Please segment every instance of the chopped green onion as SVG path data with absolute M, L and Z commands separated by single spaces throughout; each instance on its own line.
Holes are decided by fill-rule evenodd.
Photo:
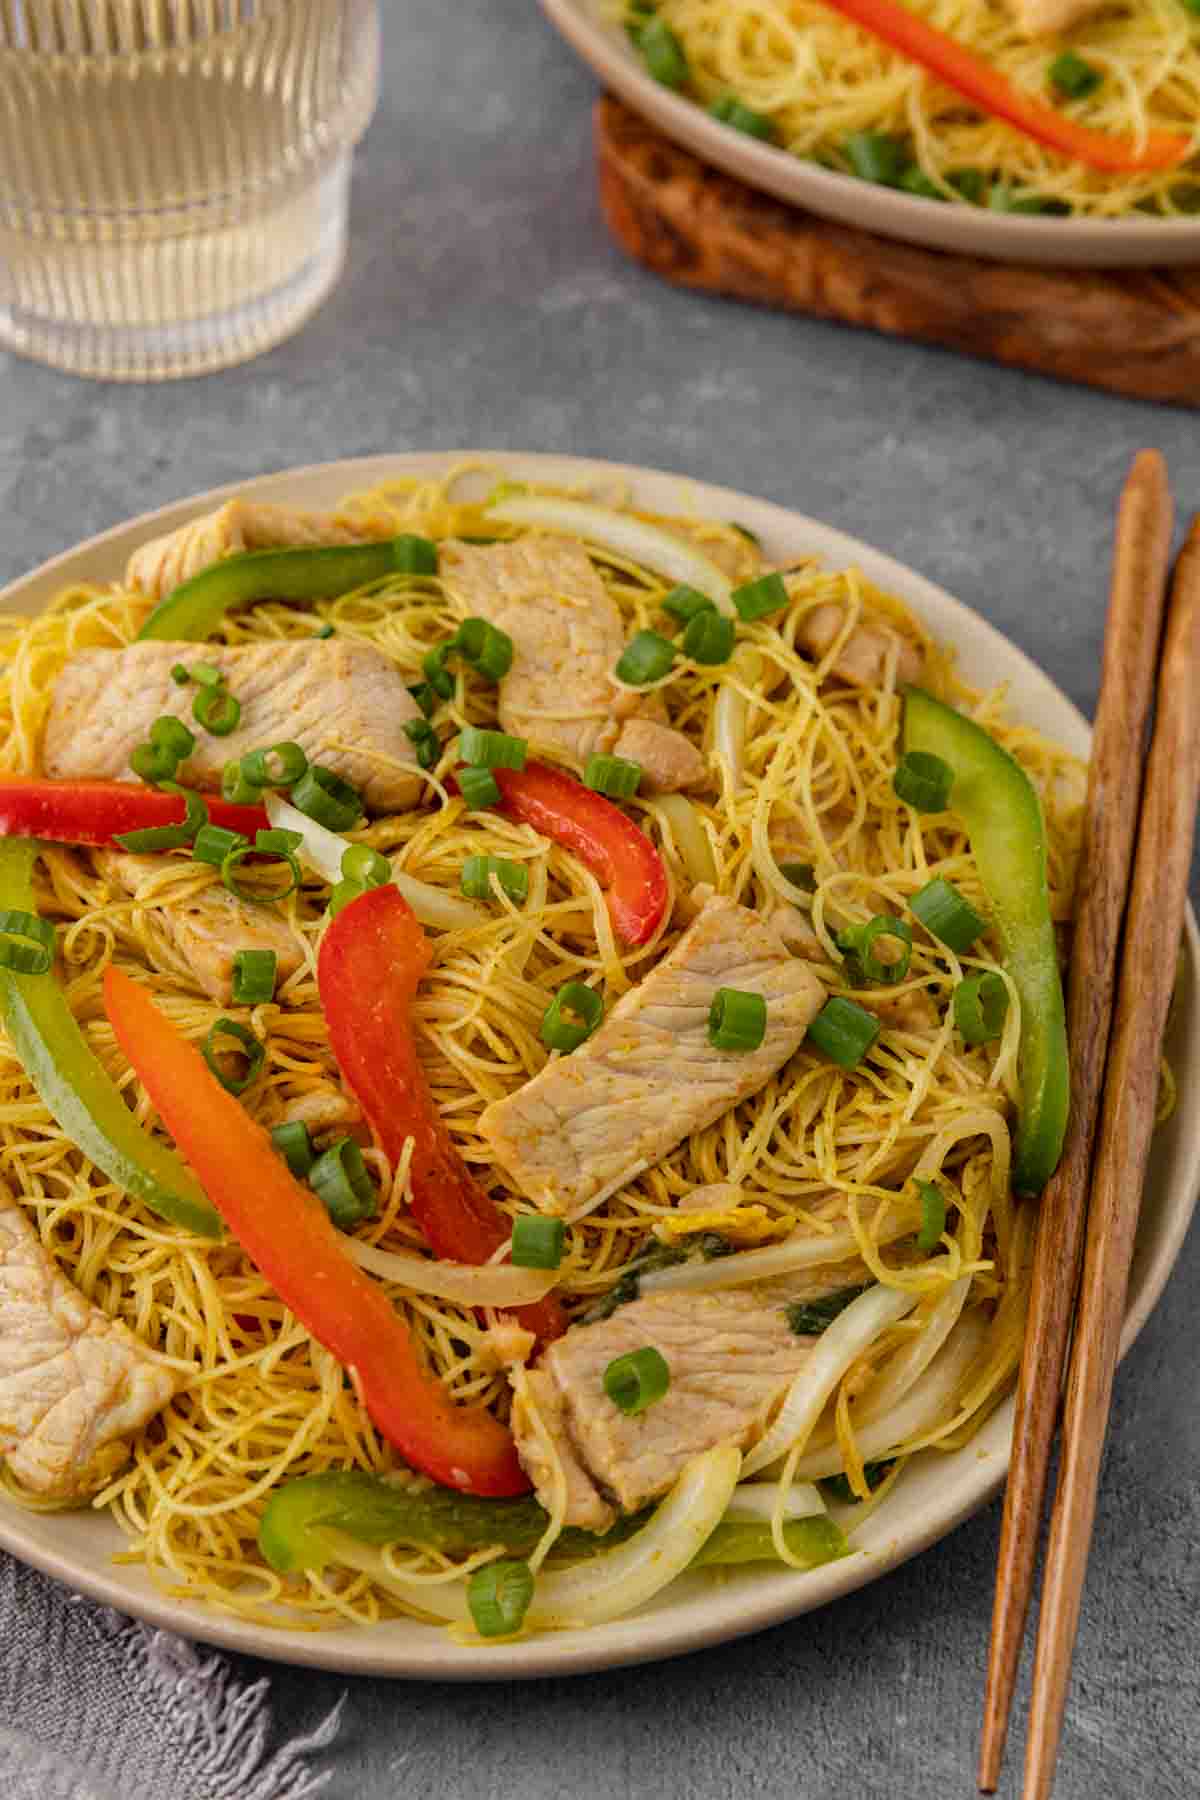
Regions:
M 840 1473 L 823 1479 L 820 1485 L 830 1499 L 847 1504 L 856 1504 L 862 1498 L 852 1487 L 846 1473 Z M 862 1471 L 866 1487 L 871 1493 L 880 1486 L 895 1464 L 895 1458 L 865 1464 Z
M 640 32 L 637 39 L 637 46 L 652 78 L 665 86 L 675 89 L 683 87 L 689 79 L 688 61 L 680 40 L 665 22 L 653 17 Z
M 734 605 L 741 619 L 749 623 L 781 609 L 788 604 L 788 594 L 782 575 L 775 571 L 734 590 L 731 596 Z
M 210 734 L 220 736 L 231 735 L 241 720 L 241 703 L 222 686 L 204 685 L 193 701 L 193 716 Z
M 226 763 L 222 769 L 221 784 L 222 799 L 234 804 L 258 804 L 261 800 L 261 789 L 247 778 L 243 760 L 234 759 Z
M 245 779 L 258 788 L 270 787 L 274 788 L 291 787 L 302 778 L 308 767 L 308 758 L 299 744 L 291 741 L 285 741 L 265 749 L 257 749 L 248 753 L 242 762 Z
M 598 993 L 581 982 L 572 980 L 560 988 L 544 1014 L 541 1029 L 542 1040 L 549 1049 L 567 1052 L 573 1051 L 595 1031 L 603 1017 L 603 1001 Z
M 497 879 L 503 892 L 516 903 L 524 902 L 528 894 L 529 876 L 526 866 L 510 859 L 481 855 L 467 857 L 463 865 L 460 881 L 461 892 L 471 899 L 488 899 L 493 897 L 492 876 Z
M 661 602 L 662 609 L 686 625 L 699 613 L 716 609 L 712 599 L 698 590 L 685 584 L 679 584 Z
M 172 666 L 171 674 L 173 681 L 179 685 L 187 685 L 191 678 L 189 671 L 186 666 L 181 663 L 177 663 Z
M 291 805 L 327 829 L 338 832 L 353 828 L 364 811 L 359 792 L 334 772 L 320 765 L 310 764 L 291 792 Z
M 811 894 L 815 892 L 815 872 L 813 864 L 789 861 L 777 864 L 780 874 L 795 888 L 799 891 Z
M 500 681 L 511 669 L 514 652 L 513 641 L 509 635 L 482 618 L 472 617 L 463 622 L 457 633 L 457 645 L 465 659 L 477 673 L 494 682 Z
M 527 1562 L 511 1559 L 502 1559 L 475 1569 L 469 1578 L 467 1586 L 467 1604 L 477 1631 L 482 1638 L 495 1638 L 513 1635 L 520 1629 L 534 1594 L 535 1578 Z
M 437 696 L 427 681 L 409 685 L 408 691 L 424 716 L 427 720 L 432 717 L 437 705 Z
M 341 874 L 344 879 L 356 882 L 365 887 L 373 887 L 387 884 L 392 878 L 392 866 L 386 857 L 369 845 L 357 844 L 346 847 L 341 859 Z
M 698 612 L 688 624 L 682 637 L 682 647 L 685 655 L 701 665 L 714 666 L 727 662 L 732 654 L 735 638 L 735 626 L 733 620 L 714 610 Z
M 641 765 L 634 760 L 597 752 L 588 758 L 583 775 L 584 786 L 614 799 L 630 799 L 637 793 L 643 773 Z
M 946 1204 L 944 1195 L 935 1184 L 918 1178 L 916 1184 L 920 1194 L 922 1206 L 922 1224 L 916 1240 L 918 1249 L 928 1253 L 936 1249 L 945 1230 L 946 1220 Z
M 464 726 L 457 745 L 459 758 L 470 767 L 488 769 L 493 768 L 524 769 L 529 745 L 525 739 L 497 731 L 481 729 L 473 726 Z
M 436 732 L 424 717 L 404 723 L 404 731 L 414 746 L 419 766 L 424 769 L 432 769 L 438 761 L 441 750 L 441 744 Z
M 877 915 L 868 922 L 850 927 L 836 935 L 838 947 L 856 960 L 868 982 L 878 985 L 891 985 L 902 981 L 908 972 L 911 960 L 913 936 L 911 927 L 903 920 L 889 915 Z M 899 952 L 886 960 L 875 954 L 874 946 L 881 937 L 899 946 Z
M 274 995 L 278 971 L 278 959 L 275 950 L 244 949 L 235 952 L 233 959 L 232 997 L 235 1002 L 252 1005 L 270 1001 Z
M 1050 84 L 1063 97 L 1077 99 L 1086 97 L 1096 91 L 1103 83 L 1104 74 L 1075 51 L 1068 49 L 1053 58 L 1047 67 L 1047 76 Z
M 769 142 L 775 135 L 774 123 L 769 117 L 750 108 L 732 96 L 726 95 L 711 104 L 709 108 L 710 115 L 722 123 L 749 136 Z
M 459 770 L 457 776 L 458 786 L 469 810 L 482 810 L 497 804 L 501 799 L 500 789 L 489 769 L 468 767 Z
M 1008 988 L 1001 976 L 992 970 L 966 978 L 955 987 L 952 1000 L 955 1023 L 967 1045 L 976 1045 L 991 1041 L 1001 1035 L 1009 1005 Z
M 393 553 L 395 569 L 401 573 L 413 575 L 432 575 L 437 573 L 439 562 L 437 546 L 433 541 L 415 534 L 404 534 L 392 540 L 391 547 Z
M 916 163 L 906 169 L 898 185 L 904 192 L 923 198 L 936 201 L 944 201 L 946 197 L 944 193 L 925 173 Z
M 1017 194 L 1007 183 L 997 182 L 991 187 L 987 203 L 989 210 L 1003 213 L 1035 216 L 1049 214 L 1067 215 L 1071 209 L 1066 203 L 1057 201 L 1035 194 Z
M 749 1051 L 761 1047 L 765 1037 L 767 1016 L 766 1000 L 761 994 L 720 987 L 715 994 L 710 1007 L 708 1022 L 708 1038 L 714 1048 L 730 1051 Z
M 360 1147 L 353 1138 L 346 1136 L 334 1143 L 313 1163 L 308 1176 L 310 1184 L 321 1200 L 335 1225 L 343 1230 L 375 1214 L 377 1205 L 375 1188 L 367 1171 Z
M 607 1365 L 602 1378 L 605 1394 L 624 1415 L 631 1416 L 639 1414 L 664 1397 L 671 1386 L 669 1366 L 660 1351 L 653 1346 L 645 1346 L 616 1358 Z
M 561 1218 L 522 1216 L 514 1222 L 511 1241 L 510 1261 L 514 1266 L 548 1270 L 557 1269 L 561 1264 L 565 1234 L 565 1224 Z
M 342 879 L 331 888 L 329 904 L 330 917 L 335 917 L 348 905 L 368 891 L 361 883 Z
M 265 834 L 259 833 L 253 846 L 247 844 L 231 849 L 222 860 L 220 865 L 222 880 L 227 890 L 237 898 L 246 901 L 268 901 L 273 903 L 286 898 L 300 888 L 302 875 L 298 860 L 292 851 L 265 852 L 258 840 Z M 288 888 L 267 893 L 241 885 L 237 879 L 236 872 L 241 863 L 251 856 L 260 856 L 264 854 L 275 856 L 289 867 L 291 878 Z
M 160 715 L 151 725 L 149 735 L 151 745 L 173 756 L 177 762 L 184 760 L 195 748 L 195 737 L 179 719 L 171 715 Z
M 130 765 L 134 773 L 143 781 L 155 785 L 172 779 L 176 773 L 179 759 L 164 747 L 145 742 L 136 746 L 130 754 Z
M 21 910 L 0 910 L 0 967 L 18 974 L 40 975 L 46 973 L 52 965 L 55 948 L 55 927 L 34 913 Z
M 205 824 L 196 834 L 192 852 L 194 859 L 220 868 L 228 855 L 237 850 L 249 850 L 251 841 L 244 834 L 211 824 Z
M 284 856 L 290 851 L 298 849 L 304 840 L 302 832 L 281 828 L 271 828 L 257 831 L 255 839 L 255 849 L 261 852 Z
M 291 1172 L 299 1179 L 306 1179 L 316 1159 L 316 1155 L 307 1126 L 303 1121 L 289 1121 L 272 1128 L 270 1134 L 273 1145 L 283 1156 Z
M 446 660 L 453 647 L 453 640 L 448 640 L 427 652 L 423 658 L 422 667 L 427 685 L 442 700 L 449 700 L 454 694 L 454 681 L 446 667 Z
M 881 1027 L 879 1019 L 857 1003 L 842 996 L 835 995 L 828 1000 L 809 1025 L 807 1039 L 818 1050 L 843 1069 L 852 1070 L 859 1064 L 878 1037 Z
M 981 170 L 969 168 L 949 173 L 947 178 L 949 183 L 967 203 L 979 205 L 983 203 L 985 188 L 985 179 Z
M 929 752 L 909 751 L 902 756 L 893 776 L 893 788 L 898 798 L 918 811 L 933 813 L 944 811 L 948 805 L 954 781 L 954 770 L 940 757 Z
M 265 1046 L 246 1026 L 223 1016 L 218 1018 L 210 1029 L 201 1048 L 205 1062 L 221 1084 L 230 1094 L 239 1095 L 247 1089 L 259 1073 L 265 1060 Z M 242 1078 L 226 1075 L 216 1058 L 215 1041 L 222 1035 L 236 1039 L 247 1059 L 247 1071 Z
M 333 637 L 334 633 L 334 626 L 330 623 L 326 622 L 314 633 L 314 637 L 318 640 L 327 640 Z
M 844 152 L 854 174 L 862 179 L 887 186 L 897 186 L 909 159 L 903 141 L 888 134 L 863 130 L 850 134 L 844 141 Z
M 190 678 L 204 686 L 218 687 L 224 684 L 225 678 L 220 669 L 214 665 L 205 661 L 198 661 L 190 666 L 189 671 Z
M 157 854 L 184 847 L 191 843 L 208 820 L 207 806 L 201 796 L 193 790 L 185 789 L 170 781 L 160 783 L 165 790 L 176 793 L 184 799 L 186 808 L 184 820 L 178 824 L 137 830 L 116 836 L 114 840 L 122 849 L 137 854 Z
M 643 686 L 660 679 L 671 671 L 675 658 L 675 649 L 669 640 L 654 631 L 644 629 L 637 632 L 627 645 L 616 665 L 615 673 L 618 680 L 630 686 Z
M 940 877 L 934 879 L 912 896 L 909 904 L 911 910 L 929 933 L 957 953 L 964 953 L 987 928 L 987 920 L 979 914 L 951 883 Z

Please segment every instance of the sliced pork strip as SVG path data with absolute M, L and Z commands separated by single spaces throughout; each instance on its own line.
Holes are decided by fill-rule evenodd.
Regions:
M 1109 0 L 1008 0 L 1009 8 L 1022 32 L 1030 38 L 1064 31 L 1103 10 Z
M 279 642 L 237 646 L 147 641 L 120 650 L 88 649 L 67 661 L 55 686 L 43 744 L 44 772 L 55 778 L 130 778 L 129 757 L 159 715 L 172 714 L 193 730 L 197 745 L 178 775 L 183 784 L 215 789 L 225 762 L 285 740 L 298 742 L 308 756 L 353 783 L 372 812 L 399 811 L 417 802 L 422 787 L 404 725 L 421 714 L 395 667 L 374 647 L 333 641 Z M 240 725 L 228 736 L 211 735 L 193 720 L 194 685 L 180 686 L 171 677 L 172 666 L 202 660 L 218 667 L 241 706 Z
M 896 629 L 872 616 L 856 624 L 839 653 L 829 673 L 853 686 L 880 686 L 884 680 L 890 658 L 897 652 L 896 685 L 919 682 L 925 661 L 919 646 Z M 829 602 L 816 607 L 799 622 L 798 635 L 801 647 L 818 660 L 827 653 L 846 624 L 846 612 L 839 602 Z
M 551 1511 L 555 1497 L 555 1458 L 566 1482 L 566 1523 L 603 1533 L 616 1521 L 616 1511 L 599 1491 L 587 1470 L 579 1460 L 568 1433 L 563 1412 L 563 1395 L 553 1374 L 534 1369 L 526 1374 L 523 1386 L 515 1389 L 511 1420 L 520 1459 L 543 1505 Z M 541 1434 L 534 1425 L 531 1407 L 531 1402 L 554 1447 L 554 1458 L 549 1454 Z
M 708 784 L 708 768 L 704 756 L 682 733 L 653 719 L 638 716 L 624 723 L 613 747 L 614 754 L 638 763 L 643 771 L 639 792 L 662 794 L 700 789 Z
M 0 1191 L 0 1451 L 16 1479 L 31 1492 L 57 1499 L 82 1498 L 98 1484 L 92 1467 L 99 1450 L 134 1434 L 171 1398 L 178 1385 L 176 1374 L 159 1364 L 129 1330 L 90 1304 L 58 1270 L 20 1208 Z
M 105 878 L 154 911 L 167 936 L 193 972 L 200 986 L 221 1005 L 231 1004 L 234 954 L 243 949 L 272 951 L 276 955 L 278 984 L 292 976 L 303 962 L 303 949 L 282 915 L 271 907 L 243 901 L 220 885 L 212 885 L 182 901 L 169 888 L 146 889 L 171 866 L 160 857 L 101 851 L 96 859 Z
M 384 516 L 363 518 L 317 513 L 293 507 L 234 498 L 216 510 L 140 546 L 130 557 L 126 570 L 126 584 L 157 602 L 185 581 L 226 556 L 254 550 L 346 545 L 392 536 L 395 527 Z
M 539 1413 L 552 1431 L 563 1467 L 569 1470 L 567 1522 L 599 1531 L 612 1521 L 599 1510 L 611 1498 L 624 1513 L 634 1512 L 668 1491 L 689 1459 L 721 1443 L 747 1449 L 762 1437 L 793 1376 L 802 1368 L 816 1339 L 793 1334 L 785 1309 L 790 1302 L 817 1298 L 870 1279 L 858 1261 L 757 1286 L 704 1293 L 663 1293 L 626 1303 L 601 1323 L 577 1326 L 547 1348 L 527 1380 L 538 1383 Z M 604 1372 L 613 1359 L 648 1346 L 656 1348 L 668 1364 L 671 1381 L 666 1395 L 638 1415 L 626 1415 L 604 1394 Z M 514 1407 L 513 1424 L 519 1456 L 544 1505 L 549 1501 L 552 1466 L 534 1437 L 525 1411 Z
M 703 761 L 690 743 L 664 723 L 665 711 L 659 697 L 622 690 L 611 678 L 626 642 L 620 613 L 583 547 L 568 538 L 533 534 L 515 541 L 482 547 L 459 543 L 442 546 L 441 571 L 444 585 L 463 615 L 483 617 L 512 638 L 514 653 L 511 671 L 500 683 L 499 716 L 503 729 L 582 764 L 593 752 L 614 750 L 624 720 L 654 722 L 655 791 L 674 791 L 680 766 L 686 783 L 697 784 L 705 775 Z
M 773 930 L 752 912 L 723 897 L 711 897 L 672 951 L 616 1005 L 596 1033 L 577 1052 L 550 1063 L 518 1092 L 488 1107 L 480 1118 L 480 1132 L 523 1191 L 544 1210 L 562 1214 L 589 1201 L 641 1167 L 654 1164 L 685 1137 L 707 1125 L 759 1089 L 796 1049 L 824 998 L 823 986 L 807 963 L 792 958 Z M 766 1035 L 760 1048 L 747 1052 L 717 1051 L 708 1040 L 711 1001 L 720 986 L 755 992 L 767 999 Z

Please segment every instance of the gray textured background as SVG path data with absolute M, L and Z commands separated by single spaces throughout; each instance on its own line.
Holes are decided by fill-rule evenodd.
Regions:
M 608 242 L 596 208 L 589 142 L 590 80 L 526 0 L 387 0 L 384 94 L 357 170 L 351 263 L 338 292 L 298 338 L 250 367 L 199 382 L 153 388 L 96 387 L 0 356 L 0 582 L 128 514 L 222 482 L 296 462 L 391 449 L 495 445 L 621 457 L 750 489 L 859 534 L 948 586 L 1026 648 L 1087 711 L 1094 705 L 1113 500 L 1131 453 L 1149 443 L 1167 452 L 1181 509 L 1200 507 L 1199 415 L 1124 402 L 925 349 L 676 293 L 628 265 Z M 970 1793 L 998 1514 L 994 1506 L 915 1563 L 835 1608 L 741 1643 L 655 1668 L 520 1688 L 353 1684 L 329 1794 L 339 1800 L 393 1796 L 719 1800 L 888 1800 Z M 1200 1719 L 1197 1715 L 1200 1410 L 1194 1405 L 1200 1244 L 1194 1234 L 1158 1311 L 1122 1373 L 1058 1787 L 1062 1800 L 1175 1800 L 1200 1794 Z M 273 1679 L 281 1731 L 314 1724 L 345 1685 L 337 1676 L 281 1671 Z

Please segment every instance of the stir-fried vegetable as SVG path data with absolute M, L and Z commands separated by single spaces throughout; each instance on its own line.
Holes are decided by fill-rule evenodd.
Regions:
M 318 985 L 332 1049 L 342 1072 L 393 1164 L 398 1164 L 411 1137 L 409 1169 L 412 1217 L 437 1255 L 463 1263 L 486 1263 L 511 1237 L 511 1222 L 468 1172 L 437 1110 L 419 1061 L 411 1016 L 412 1001 L 433 952 L 413 912 L 393 886 L 370 889 L 336 916 L 323 939 L 318 962 Z M 518 1312 L 523 1324 L 543 1339 L 560 1335 L 565 1323 L 557 1302 L 548 1298 Z
M 220 560 L 175 588 L 158 603 L 138 634 L 140 640 L 199 641 L 211 635 L 231 607 L 263 599 L 314 599 L 335 597 L 392 574 L 435 574 L 438 564 L 436 546 L 428 540 L 410 535 L 360 545 L 245 552 Z
M 189 795 L 180 789 L 161 791 L 135 783 L 102 780 L 62 781 L 26 776 L 0 776 L 0 837 L 18 837 L 81 845 L 108 846 L 134 831 L 182 827 L 189 819 Z M 265 811 L 258 805 L 232 805 L 220 798 L 204 796 L 209 822 L 251 840 L 268 822 Z
M 528 1487 L 508 1429 L 485 1409 L 455 1407 L 442 1383 L 425 1372 L 407 1327 L 380 1287 L 368 1279 L 347 1256 L 321 1202 L 293 1176 L 266 1133 L 209 1071 L 197 1049 L 177 1032 L 145 992 L 123 972 L 110 965 L 103 982 L 106 1011 L 122 1049 L 139 1076 L 165 1124 L 243 1249 L 310 1333 L 349 1370 L 363 1404 L 382 1435 L 415 1466 L 447 1486 L 475 1493 L 501 1496 L 523 1492 Z
M 980 726 L 921 690 L 911 687 L 905 694 L 903 734 L 905 749 L 920 749 L 942 757 L 955 773 L 949 804 L 965 823 L 980 877 L 1004 939 L 1006 964 L 1021 1000 L 1021 1025 L 1019 1059 L 1020 1098 L 1013 1172 L 1014 1188 L 1023 1193 L 1039 1193 L 1059 1162 L 1069 1107 L 1069 1070 L 1063 995 L 1047 885 L 1045 831 L 1037 794 L 1023 769 Z
M 168 1221 L 200 1236 L 220 1236 L 222 1223 L 197 1182 L 176 1155 L 137 1124 L 121 1094 L 87 1044 L 51 968 L 40 974 L 22 974 L 0 967 L 0 1005 L 9 1042 L 44 1104 L 73 1143 L 110 1179 Z M 39 845 L 25 840 L 0 841 L 0 902 L 6 910 L 36 912 L 32 876 Z

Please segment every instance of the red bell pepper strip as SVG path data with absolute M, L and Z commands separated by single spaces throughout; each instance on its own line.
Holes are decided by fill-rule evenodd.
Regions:
M 107 781 L 59 781 L 29 776 L 0 776 L 0 836 L 15 836 L 82 845 L 107 845 L 126 832 L 181 823 L 187 811 L 183 797 L 133 782 Z M 263 807 L 228 803 L 216 795 L 204 795 L 211 823 L 245 834 L 253 842 L 256 832 L 270 826 Z
M 510 1496 L 529 1489 L 508 1428 L 485 1409 L 456 1407 L 442 1384 L 423 1369 L 405 1323 L 381 1289 L 348 1258 L 319 1199 L 293 1176 L 266 1132 L 214 1078 L 197 1049 L 177 1032 L 141 987 L 111 964 L 104 976 L 105 1009 L 120 1044 L 168 1129 L 241 1247 L 301 1322 L 349 1371 L 359 1397 L 381 1434 L 413 1465 L 443 1485 L 479 1495 Z
M 636 947 L 648 941 L 662 922 L 669 900 L 668 880 L 661 856 L 644 832 L 612 802 L 560 769 L 534 761 L 520 771 L 498 768 L 491 771 L 501 792 L 500 812 L 532 827 L 577 855 L 607 890 L 607 901 L 614 928 L 627 943 Z
M 1064 156 L 1108 172 L 1147 172 L 1171 167 L 1186 158 L 1193 144 L 1189 135 L 1151 130 L 1140 147 L 1132 137 L 1115 135 L 1086 127 L 1015 87 L 1006 77 L 960 42 L 913 13 L 896 0 L 826 0 L 832 8 L 924 68 L 984 112 L 1001 119 L 1038 142 Z
M 343 1075 L 393 1164 L 397 1163 L 410 1136 L 414 1143 L 409 1166 L 412 1216 L 437 1256 L 475 1266 L 486 1262 L 511 1236 L 512 1222 L 476 1182 L 455 1147 L 435 1105 L 417 1055 L 410 1008 L 433 951 L 409 905 L 393 885 L 368 890 L 340 911 L 325 932 L 318 959 L 318 987 L 332 1048 Z M 516 1310 L 514 1316 L 543 1342 L 561 1335 L 567 1321 L 558 1300 L 551 1297 Z

